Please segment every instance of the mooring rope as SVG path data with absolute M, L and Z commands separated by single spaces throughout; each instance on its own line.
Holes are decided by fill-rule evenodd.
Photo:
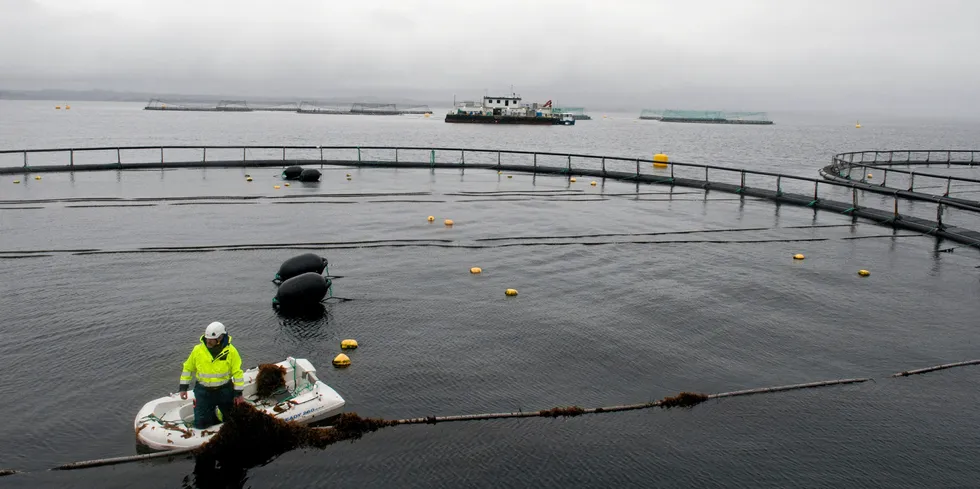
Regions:
M 557 407 L 545 410 L 472 414 L 465 415 L 431 416 L 388 420 L 369 420 L 376 426 L 387 426 L 499 419 L 540 417 L 549 418 L 618 412 L 654 408 L 692 407 L 708 400 L 774 393 L 831 386 L 863 383 L 875 380 L 871 378 L 848 378 L 768 387 L 764 387 L 710 394 L 684 392 L 672 397 L 641 403 L 590 408 L 582 408 L 577 406 L 565 407 Z M 187 448 L 159 453 L 99 459 L 69 463 L 58 466 L 50 470 L 70 470 L 104 466 L 185 455 L 190 457 L 197 448 Z M 890 377 L 901 377 L 961 366 L 980 364 L 980 360 L 972 360 L 907 371 L 894 374 Z M 0 475 L 8 475 L 20 472 L 7 468 Z M 310 429 L 321 431 L 338 429 L 333 426 Z

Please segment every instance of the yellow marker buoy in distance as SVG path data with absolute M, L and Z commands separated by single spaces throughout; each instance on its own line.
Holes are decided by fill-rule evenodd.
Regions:
M 454 221 L 450 219 L 446 219 L 444 222 L 445 226 L 450 226 L 450 227 L 454 225 Z
M 355 349 L 359 346 L 358 345 L 357 341 L 353 339 L 344 339 L 341 343 L 341 348 L 344 349 Z
M 20 182 L 20 180 L 14 180 L 13 183 L 15 184 L 19 184 Z
M 254 180 L 250 177 L 247 177 L 246 180 L 248 182 L 250 182 Z
M 857 121 L 855 125 L 855 128 L 860 128 L 862 127 L 859 121 Z
M 656 168 L 667 168 L 668 166 L 669 157 L 665 154 L 661 153 L 656 153 L 653 158 L 653 166 Z
M 280 189 L 280 186 L 279 185 L 275 185 L 274 188 L 275 189 Z
M 798 254 L 800 253 L 796 254 L 792 257 L 796 260 L 802 260 L 806 257 L 802 254 Z
M 350 181 L 353 179 L 350 177 L 346 177 L 347 182 L 348 181 Z
M 863 269 L 858 271 L 858 275 L 864 277 L 870 276 L 870 272 L 867 270 Z
M 333 360 L 332 363 L 334 367 L 341 368 L 350 366 L 351 362 L 349 357 L 345 354 L 341 353 L 336 356 Z
M 431 215 L 427 217 L 427 221 L 429 222 L 433 222 L 435 220 L 434 216 L 431 216 Z
M 482 269 L 479 267 L 473 267 L 470 269 L 470 273 L 473 274 L 480 274 L 482 273 Z
M 40 180 L 43 178 L 39 175 L 37 175 L 36 177 L 35 175 L 35 180 Z
M 513 178 L 513 176 L 512 175 L 508 175 L 507 178 Z
M 287 187 L 291 185 L 288 183 L 283 184 Z
M 505 295 L 508 296 L 516 296 L 518 295 L 518 291 L 515 289 L 506 289 L 505 291 Z
M 873 174 L 869 173 L 867 175 L 867 179 L 871 179 L 873 178 Z
M 346 177 L 351 177 L 351 175 L 352 174 L 348 173 L 347 172 Z
M 60 110 L 61 108 L 61 106 L 59 105 L 55 107 L 56 110 Z
M 570 178 L 569 181 L 573 183 L 576 182 L 576 178 L 574 177 Z
M 592 186 L 596 186 L 597 184 L 597 182 L 595 181 L 591 181 L 590 184 Z
M 65 110 L 70 110 L 70 105 L 67 105 L 66 103 Z

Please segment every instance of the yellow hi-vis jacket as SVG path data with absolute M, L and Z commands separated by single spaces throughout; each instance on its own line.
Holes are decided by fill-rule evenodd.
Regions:
M 192 378 L 196 375 L 196 382 L 205 387 L 219 387 L 231 381 L 234 385 L 235 397 L 240 396 L 244 387 L 244 380 L 240 355 L 232 344 L 230 335 L 225 335 L 220 352 L 213 356 L 207 347 L 203 336 L 194 348 L 183 365 L 183 370 L 180 377 L 180 391 L 187 391 Z

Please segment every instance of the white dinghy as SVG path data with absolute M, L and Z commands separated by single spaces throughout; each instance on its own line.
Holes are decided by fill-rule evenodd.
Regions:
M 258 398 L 255 393 L 259 368 L 255 367 L 244 371 L 244 382 L 243 397 L 257 409 L 282 420 L 310 424 L 340 414 L 346 401 L 335 391 L 316 377 L 316 370 L 308 360 L 289 357 L 284 361 L 274 364 L 285 369 L 285 387 L 265 398 Z M 140 443 L 154 450 L 168 450 L 197 447 L 205 443 L 219 431 L 221 423 L 202 430 L 194 428 L 194 393 L 190 390 L 187 399 L 181 399 L 179 392 L 147 402 L 136 416 L 134 426 L 137 438 Z

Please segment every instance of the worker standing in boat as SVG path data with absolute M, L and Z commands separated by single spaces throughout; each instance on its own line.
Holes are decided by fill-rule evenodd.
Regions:
M 194 420 L 195 428 L 203 429 L 218 423 L 215 407 L 221 410 L 222 416 L 228 415 L 232 404 L 244 403 L 242 395 L 244 380 L 240 356 L 237 350 L 231 343 L 231 338 L 226 332 L 225 326 L 220 322 L 212 322 L 207 327 L 199 342 L 194 348 L 183 365 L 183 371 L 180 377 L 180 398 L 186 399 L 191 380 L 196 374 Z

